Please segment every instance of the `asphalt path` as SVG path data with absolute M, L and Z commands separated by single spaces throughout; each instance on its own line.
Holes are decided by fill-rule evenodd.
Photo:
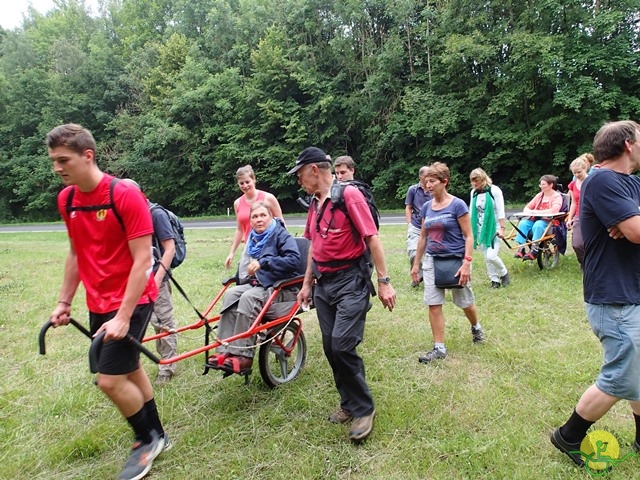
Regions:
M 8 225 L 0 225 L 0 233 L 36 232 L 54 232 L 65 231 L 65 227 L 63 223 L 46 223 L 48 224 Z M 231 229 L 236 227 L 236 220 L 230 217 L 229 219 L 207 220 L 184 220 L 183 224 L 186 229 L 219 229 L 226 228 Z M 405 218 L 403 214 L 381 214 L 380 225 L 406 225 Z M 305 225 L 306 217 L 301 215 L 289 216 L 285 214 L 285 221 L 288 226 L 295 226 L 302 227 Z M 506 215 L 508 217 L 519 211 L 517 210 L 507 210 Z
M 57 232 L 66 230 L 63 223 L 46 223 L 48 224 L 10 225 L 6 225 L 0 226 L 0 233 L 37 232 Z M 236 228 L 236 222 L 234 218 L 230 218 L 227 220 L 209 220 L 205 221 L 199 220 L 183 220 L 184 229 L 219 229 L 226 228 L 231 229 Z M 404 215 L 394 214 L 383 214 L 380 221 L 381 225 L 402 225 L 406 224 Z M 303 227 L 307 217 L 298 215 L 294 216 L 289 216 L 285 215 L 285 221 L 288 226 L 296 226 Z

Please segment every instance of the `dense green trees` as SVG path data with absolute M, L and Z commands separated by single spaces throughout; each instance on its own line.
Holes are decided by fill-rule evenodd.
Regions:
M 524 200 L 535 191 L 540 174 L 554 173 L 568 180 L 568 163 L 581 152 L 588 151 L 594 131 L 606 120 L 640 117 L 640 16 L 636 1 L 518 0 L 203 0 L 104 0 L 98 16 L 90 16 L 83 0 L 59 0 L 57 8 L 44 17 L 33 10 L 20 29 L 0 32 L 0 220 L 56 219 L 55 196 L 61 185 L 51 172 L 43 142 L 46 132 L 59 123 L 77 122 L 91 129 L 99 142 L 99 161 L 104 170 L 138 179 L 150 197 L 184 214 L 224 213 L 238 194 L 233 172 L 247 162 L 257 170 L 259 186 L 273 191 L 290 211 L 299 192 L 295 180 L 284 175 L 299 151 L 310 144 L 320 146 L 333 156 L 349 153 L 358 161 L 360 176 L 373 184 L 380 205 L 401 207 L 407 186 L 416 181 L 418 167 L 438 159 L 452 166 L 454 194 L 466 195 L 468 171 L 482 165 L 503 188 L 510 201 Z

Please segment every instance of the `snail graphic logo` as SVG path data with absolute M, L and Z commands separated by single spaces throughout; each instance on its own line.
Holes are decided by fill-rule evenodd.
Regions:
M 101 209 L 96 212 L 96 217 L 97 221 L 103 221 L 106 219 L 107 215 L 107 210 L 105 209 Z
M 635 452 L 630 452 L 620 459 L 620 448 L 616 437 L 607 431 L 597 430 L 588 434 L 583 440 L 580 446 L 580 451 L 574 451 L 570 452 L 579 454 L 583 457 L 587 471 L 593 476 L 603 476 L 614 468 L 613 467 L 621 463 L 630 457 L 635 456 Z

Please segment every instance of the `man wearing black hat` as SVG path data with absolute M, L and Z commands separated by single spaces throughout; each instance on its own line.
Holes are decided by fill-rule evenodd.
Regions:
M 303 305 L 310 303 L 314 279 L 313 302 L 316 309 L 323 340 L 323 349 L 332 369 L 336 386 L 341 398 L 340 408 L 328 418 L 333 423 L 344 423 L 353 420 L 348 437 L 356 443 L 367 438 L 372 430 L 375 413 L 372 395 L 366 381 L 363 361 L 355 349 L 363 338 L 365 320 L 373 287 L 368 266 L 363 254 L 368 246 L 378 277 L 378 296 L 385 307 L 392 311 L 395 305 L 396 295 L 387 273 L 383 247 L 367 203 L 363 195 L 356 187 L 348 186 L 343 191 L 346 212 L 339 208 L 333 208 L 331 189 L 333 182 L 330 158 L 318 147 L 309 147 L 301 152 L 294 167 L 287 174 L 297 174 L 299 184 L 313 197 L 305 229 L 304 236 L 311 241 L 308 266 L 303 286 L 298 295 L 298 301 Z

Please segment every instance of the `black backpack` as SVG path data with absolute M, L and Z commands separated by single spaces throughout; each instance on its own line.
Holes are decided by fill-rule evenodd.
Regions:
M 379 220 L 380 216 L 369 185 L 363 182 L 355 180 L 349 181 L 336 181 L 331 185 L 330 198 L 332 203 L 331 212 L 337 208 L 343 211 L 350 223 L 353 236 L 357 243 L 361 237 L 350 216 L 344 200 L 344 190 L 347 186 L 351 185 L 359 189 L 362 193 L 368 205 L 377 230 L 379 230 Z M 376 291 L 371 279 L 373 264 L 370 250 L 368 245 L 359 263 L 364 270 L 366 268 L 365 276 L 370 293 L 375 297 Z M 325 262 L 326 265 L 336 267 L 340 265 L 353 264 L 351 260 L 344 261 L 340 260 Z M 318 229 L 319 223 L 327 204 L 325 202 L 316 219 Z M 310 203 L 312 204 L 317 201 L 313 196 Z M 313 264 L 318 264 L 315 260 Z M 316 269 L 313 273 L 316 274 Z
M 171 265 L 171 269 L 179 266 L 184 260 L 186 256 L 186 242 L 184 236 L 183 227 L 179 219 L 174 213 L 159 205 L 151 203 L 150 210 L 157 208 L 162 208 L 168 215 L 173 232 L 175 241 L 175 253 Z M 72 211 L 97 211 L 110 209 L 120 224 L 124 232 L 125 229 L 124 222 L 118 212 L 115 204 L 113 201 L 113 196 L 115 185 L 121 180 L 115 177 L 110 181 L 109 192 L 109 203 L 100 205 L 84 206 L 79 206 L 73 207 L 72 203 L 76 187 L 73 187 L 68 196 L 66 204 L 66 211 L 69 216 Z M 154 235 L 154 241 L 156 240 Z
M 171 263 L 171 269 L 175 268 L 182 264 L 186 256 L 186 241 L 184 235 L 184 228 L 179 218 L 173 212 L 158 204 L 150 203 L 150 209 L 152 213 L 155 210 L 160 209 L 166 213 L 169 219 L 172 228 L 174 241 L 175 241 L 175 253 Z M 158 240 L 154 234 L 154 243 L 156 243 L 155 248 L 157 248 L 158 254 L 161 252 Z
M 379 231 L 380 215 L 374 199 L 369 185 L 363 182 L 356 180 L 349 181 L 334 181 L 331 187 L 330 193 L 330 197 L 332 204 L 330 211 L 332 212 L 337 208 L 343 211 L 350 223 L 355 242 L 361 237 L 351 218 L 347 209 L 344 199 L 344 190 L 347 186 L 351 185 L 357 188 L 362 192 L 369 207 L 377 231 Z M 301 199 L 299 203 L 309 209 L 317 200 L 314 196 L 309 196 L 309 206 L 306 201 Z M 320 221 L 326 207 L 326 202 L 322 207 L 316 218 L 317 228 L 320 229 Z M 370 253 L 368 247 L 364 255 L 367 257 L 367 263 L 370 263 Z M 331 226 L 333 220 L 329 221 Z
M 348 181 L 335 181 L 331 188 L 331 193 L 332 209 L 340 208 L 348 218 L 349 216 L 344 199 L 344 189 L 350 185 L 356 187 L 363 195 L 368 205 L 377 230 L 379 231 L 380 221 L 380 216 L 371 188 L 367 183 L 357 180 L 352 180 Z M 353 235 L 357 235 L 356 231 Z

